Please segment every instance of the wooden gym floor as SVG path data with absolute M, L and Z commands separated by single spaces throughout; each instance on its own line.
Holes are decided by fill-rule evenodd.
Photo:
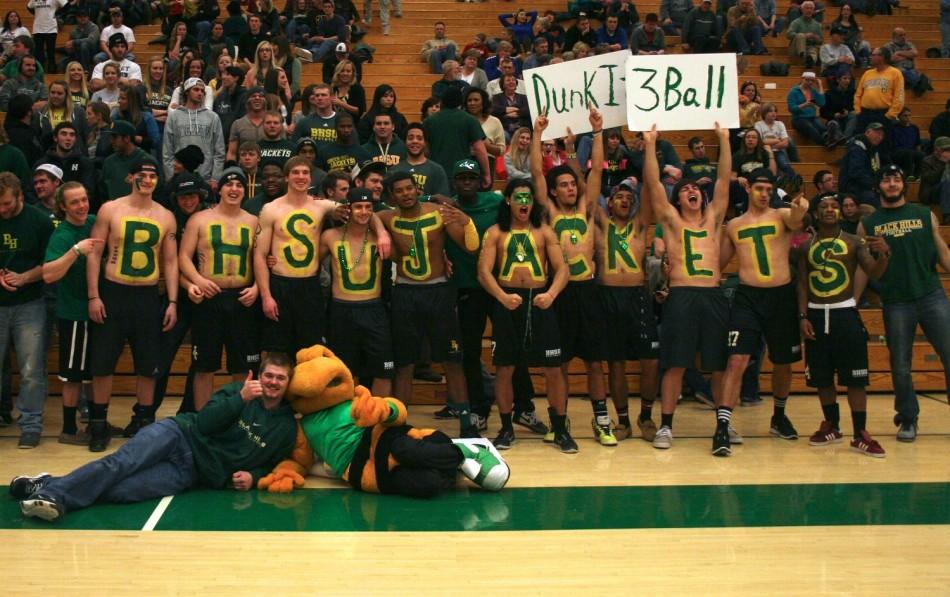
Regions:
M 945 562 L 950 543 L 950 421 L 944 396 L 921 395 L 921 434 L 915 444 L 899 444 L 893 437 L 891 397 L 879 394 L 869 399 L 869 429 L 888 451 L 883 461 L 850 452 L 846 442 L 825 448 L 809 448 L 806 437 L 817 428 L 821 414 L 815 396 L 792 396 L 787 411 L 803 438 L 791 443 L 767 435 L 771 403 L 739 409 L 734 421 L 747 440 L 728 459 L 709 456 L 713 411 L 694 402 L 683 402 L 677 412 L 674 449 L 660 452 L 636 437 L 608 449 L 594 443 L 589 427 L 590 407 L 584 400 L 572 399 L 569 409 L 581 452 L 567 457 L 520 428 L 516 445 L 505 456 L 513 471 L 508 488 L 500 494 L 485 494 L 460 483 L 459 491 L 428 501 L 360 494 L 323 479 L 309 478 L 306 489 L 287 496 L 223 491 L 195 491 L 169 499 L 127 506 L 98 506 L 74 513 L 55 525 L 21 518 L 15 501 L 0 497 L 0 561 L 4 561 L 4 594 L 261 594 L 276 590 L 283 594 L 571 594 L 608 591 L 612 594 L 947 594 L 950 590 L 950 569 Z M 62 474 L 92 458 L 84 448 L 57 444 L 59 403 L 50 399 L 44 441 L 37 450 L 16 450 L 16 428 L 0 429 L 0 479 L 41 471 Z M 109 409 L 112 423 L 125 423 L 132 403 L 121 398 Z M 431 406 L 413 406 L 411 423 L 434 427 Z M 842 403 L 842 428 L 849 440 L 850 418 Z M 173 402 L 159 414 L 172 415 Z M 494 418 L 488 436 L 497 431 Z

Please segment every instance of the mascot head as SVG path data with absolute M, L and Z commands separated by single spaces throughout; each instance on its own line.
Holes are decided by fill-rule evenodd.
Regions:
M 286 396 L 295 411 L 304 415 L 323 410 L 352 399 L 355 391 L 354 381 L 351 373 L 344 363 L 327 348 L 321 345 L 316 345 L 301 350 L 297 354 L 297 364 Z

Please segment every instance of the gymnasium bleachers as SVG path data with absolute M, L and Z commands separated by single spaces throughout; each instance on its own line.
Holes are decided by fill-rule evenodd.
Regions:
M 373 62 L 363 65 L 363 84 L 370 98 L 374 87 L 385 82 L 395 86 L 400 110 L 411 121 L 418 119 L 421 102 L 430 96 L 430 86 L 439 76 L 431 74 L 418 53 L 424 41 L 432 37 L 432 24 L 439 19 L 447 24 L 447 36 L 462 47 L 481 31 L 495 37 L 502 31 L 496 15 L 523 7 L 530 10 L 564 12 L 565 0 L 534 0 L 517 5 L 511 2 L 460 3 L 453 0 L 403 0 L 403 19 L 391 18 L 391 34 L 383 37 L 377 15 L 364 41 L 376 48 Z M 794 64 L 788 77 L 764 77 L 759 74 L 759 63 L 770 60 L 786 60 L 787 39 L 781 36 L 764 40 L 772 56 L 746 56 L 740 63 L 739 81 L 755 80 L 765 101 L 776 102 L 780 117 L 798 144 L 802 162 L 795 164 L 795 170 L 805 178 L 808 197 L 815 192 L 809 181 L 816 171 L 827 168 L 836 174 L 843 149 L 828 150 L 808 143 L 792 129 L 785 102 L 786 94 L 804 70 L 800 64 Z M 903 0 L 892 16 L 856 15 L 864 30 L 864 37 L 875 47 L 889 41 L 892 28 L 902 24 L 923 57 L 925 49 L 940 45 L 939 4 L 931 0 Z M 950 60 L 918 58 L 917 66 L 931 78 L 935 90 L 918 99 L 908 92 L 907 101 L 923 134 L 934 116 L 943 111 L 950 87 Z M 871 392 L 893 392 L 881 311 L 876 308 L 861 311 L 869 334 Z M 946 390 L 940 360 L 921 335 L 914 347 L 913 376 L 918 390 Z M 158 24 L 135 28 L 137 61 L 142 64 L 163 53 L 163 45 L 147 45 L 159 32 Z M 184 345 L 177 354 L 167 392 L 173 398 L 181 395 L 190 358 L 190 347 Z M 129 351 L 125 351 L 115 376 L 115 396 L 133 396 L 135 383 Z M 686 140 L 697 133 L 705 139 L 712 159 L 717 158 L 712 131 L 680 131 L 664 133 L 664 138 L 672 142 L 683 159 L 687 157 Z M 413 404 L 434 404 L 444 401 L 444 384 L 417 384 Z M 572 363 L 569 390 L 574 396 L 586 394 L 586 380 L 581 362 Z M 62 387 L 57 377 L 56 347 L 49 348 L 50 395 L 59 395 Z M 321 80 L 320 64 L 304 64 L 301 86 Z M 21 1 L 1 0 L 2 10 L 18 9 L 27 27 L 33 22 Z M 659 12 L 659 0 L 635 1 L 641 20 L 649 12 Z M 793 378 L 793 392 L 806 392 L 800 362 Z M 632 392 L 638 391 L 638 365 L 630 362 L 628 369 Z M 679 37 L 667 36 L 668 52 L 679 52 Z M 540 396 L 544 393 L 544 376 L 534 375 L 535 386 Z M 919 184 L 909 183 L 909 200 L 916 201 Z M 837 7 L 827 6 L 826 24 L 837 15 Z M 762 375 L 762 392 L 770 392 L 770 376 Z M 787 11 L 787 0 L 778 0 L 778 15 Z M 942 272 L 943 288 L 950 290 L 950 275 Z M 68 39 L 68 28 L 59 34 L 58 47 Z M 487 338 L 482 352 L 486 362 L 490 361 Z M 218 374 L 215 381 L 224 384 L 230 377 Z M 950 228 L 942 227 L 943 237 L 950 239 Z M 61 76 L 46 75 L 47 83 Z M 775 83 L 775 89 L 767 89 L 765 83 Z

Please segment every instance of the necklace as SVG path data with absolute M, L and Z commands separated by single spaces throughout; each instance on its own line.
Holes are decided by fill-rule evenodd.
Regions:
M 840 227 L 837 233 L 829 242 L 828 240 L 816 239 L 821 262 L 816 265 L 821 268 L 822 272 L 826 272 L 826 264 L 830 261 L 833 254 L 832 247 L 834 247 L 841 235 L 841 230 Z
M 412 238 L 412 243 L 409 249 L 408 253 L 410 257 L 415 258 L 418 252 L 416 247 L 418 234 L 420 229 L 420 219 L 416 219 L 414 223 L 413 233 Z
M 348 229 L 348 224 L 344 226 L 343 237 L 343 241 L 338 247 L 338 258 L 342 268 L 347 272 L 351 272 L 358 267 L 364 256 L 368 243 L 368 239 L 369 227 L 367 226 L 358 256 L 351 267 L 347 265 L 345 242 Z
M 618 236 L 620 237 L 619 246 L 623 251 L 627 251 L 629 247 L 629 242 L 628 244 L 627 239 L 631 231 L 633 222 L 632 221 L 627 224 L 625 228 L 619 231 Z M 617 228 L 615 224 L 614 226 L 615 230 Z
M 572 244 L 576 245 L 578 241 L 578 237 L 576 225 L 576 219 L 577 209 L 576 204 L 573 209 L 572 216 L 570 233 L 569 238 Z
M 523 235 L 523 239 L 519 239 L 512 231 L 512 236 L 515 240 L 517 245 L 515 257 L 518 262 L 524 262 L 527 256 L 526 246 L 526 242 L 530 236 L 530 232 Z

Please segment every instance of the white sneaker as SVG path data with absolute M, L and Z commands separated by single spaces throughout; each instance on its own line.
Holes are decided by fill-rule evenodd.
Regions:
M 484 489 L 490 491 L 500 491 L 506 484 L 510 476 L 510 468 L 490 440 L 483 438 L 472 438 L 470 439 L 456 439 L 452 442 L 461 450 L 465 458 L 459 469 L 466 477 Z
M 313 57 L 312 52 L 306 49 L 302 48 L 296 48 L 295 53 L 296 57 L 302 62 L 307 63 L 313 63 Z
M 667 426 L 662 426 L 657 432 L 652 444 L 655 449 L 668 449 L 672 447 L 673 437 L 671 428 Z
M 743 444 L 744 440 L 740 433 L 730 424 L 728 430 L 729 435 L 731 444 Z

